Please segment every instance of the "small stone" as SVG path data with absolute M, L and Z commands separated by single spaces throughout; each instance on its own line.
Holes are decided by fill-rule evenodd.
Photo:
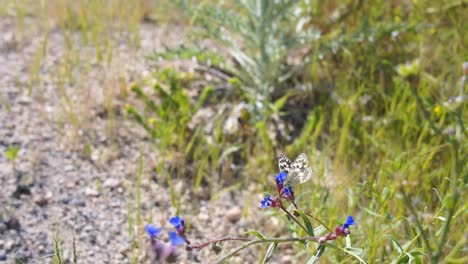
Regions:
M 69 172 L 74 170 L 74 166 L 72 165 L 66 165 L 64 168 L 65 172 Z
M 2 251 L 0 253 L 0 261 L 6 261 L 7 259 L 6 253 Z
M 85 202 L 84 200 L 79 198 L 74 198 L 76 199 L 71 199 L 69 202 L 70 205 L 81 207 L 84 207 L 86 203 Z
M 65 196 L 61 198 L 60 199 L 59 201 L 64 204 L 69 204 L 71 201 L 72 200 L 71 197 L 67 196 Z
M 5 223 L 4 222 L 0 222 L 0 233 L 2 233 L 6 231 L 7 229 L 7 227 Z M 0 244 L 1 246 L 1 242 Z
M 31 191 L 28 185 L 18 184 L 16 189 L 14 193 L 11 195 L 15 198 L 20 198 L 22 194 L 23 195 L 31 195 Z
M 15 217 L 12 217 L 5 223 L 7 228 L 8 229 L 19 231 L 21 227 L 19 220 Z
M 18 99 L 18 103 L 22 105 L 29 105 L 32 101 L 30 96 L 22 95 L 24 96 L 20 96 Z
M 200 191 L 195 191 L 194 193 L 195 197 L 200 199 L 203 200 L 209 200 L 211 197 L 211 195 L 209 191 L 203 190 L 198 190 Z
M 287 264 L 294 263 L 291 256 L 285 255 L 283 256 L 282 257 L 280 262 L 283 263 Z
M 226 219 L 232 223 L 239 221 L 242 215 L 242 210 L 238 207 L 236 206 L 227 211 L 225 215 Z
M 108 178 L 110 179 L 106 179 L 103 184 L 104 187 L 114 189 L 117 187 L 118 187 L 122 184 L 121 183 L 118 179 L 112 178 Z
M 40 196 L 35 196 L 33 199 L 36 204 L 42 207 L 48 204 L 48 198 L 44 195 L 38 195 Z
M 85 190 L 85 195 L 88 196 L 95 196 L 93 197 L 99 196 L 99 192 L 96 190 L 92 188 L 88 187 Z
M 200 213 L 198 216 L 198 219 L 202 222 L 207 221 L 211 218 L 210 217 L 208 214 L 204 213 Z

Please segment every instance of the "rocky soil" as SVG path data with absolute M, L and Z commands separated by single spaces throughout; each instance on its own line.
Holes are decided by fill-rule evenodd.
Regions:
M 142 56 L 149 51 L 181 41 L 182 28 L 175 26 L 163 29 L 152 23 L 140 24 L 141 46 L 138 50 L 128 46 L 124 40 L 114 47 L 112 61 L 108 63 L 97 62 L 94 49 L 83 45 L 74 51 L 81 61 L 88 61 L 87 66 L 77 65 L 72 72 L 77 81 L 60 86 L 60 75 L 62 70 L 66 47 L 63 36 L 57 28 L 48 32 L 47 56 L 43 58 L 37 76 L 31 76 L 31 66 L 34 62 L 44 37 L 33 21 L 27 21 L 27 30 L 20 35 L 16 34 L 14 20 L 1 18 L 0 25 L 0 183 L 0 263 L 12 262 L 16 259 L 23 263 L 50 263 L 53 256 L 54 235 L 58 232 L 64 257 L 69 264 L 72 252 L 72 241 L 75 236 L 79 263 L 129 263 L 129 250 L 133 242 L 129 231 L 129 219 L 135 219 L 137 213 L 134 193 L 139 158 L 142 154 L 144 167 L 141 188 L 141 206 L 142 224 L 131 229 L 138 234 L 142 233 L 142 226 L 151 218 L 154 224 L 170 228 L 168 220 L 176 211 L 171 205 L 169 191 L 152 169 L 157 159 L 157 153 L 140 127 L 122 113 L 121 108 L 126 103 L 122 96 L 130 82 L 144 78 L 152 67 Z M 267 219 L 266 213 L 255 210 L 260 197 L 247 188 L 242 192 L 231 193 L 226 192 L 214 201 L 193 198 L 184 182 L 174 182 L 178 191 L 183 194 L 181 210 L 191 226 L 189 234 L 194 242 L 227 235 L 235 235 L 252 228 L 269 226 L 278 228 L 279 224 Z M 208 249 L 190 256 L 182 252 L 180 260 L 183 263 L 200 260 L 204 264 L 216 258 Z M 253 248 L 234 259 L 233 263 L 252 262 L 258 253 Z M 17 146 L 20 150 L 17 159 L 11 162 L 5 154 L 9 146 Z M 115 111 L 115 116 L 110 118 L 107 98 L 112 98 L 111 106 Z M 288 259 L 286 253 L 277 262 L 285 263 Z

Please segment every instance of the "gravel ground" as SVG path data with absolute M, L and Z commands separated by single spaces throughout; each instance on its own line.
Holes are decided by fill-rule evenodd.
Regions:
M 16 38 L 14 22 L 4 17 L 0 22 L 0 139 L 0 238 L 0 263 L 6 263 L 16 258 L 25 263 L 50 263 L 52 257 L 54 236 L 58 223 L 64 258 L 70 261 L 73 236 L 75 234 L 79 260 L 89 263 L 129 263 L 128 258 L 121 252 L 126 252 L 131 245 L 128 224 L 128 207 L 135 208 L 133 195 L 139 155 L 143 154 L 144 167 L 141 191 L 141 213 L 145 220 L 151 216 L 154 223 L 169 228 L 167 220 L 175 212 L 170 203 L 169 193 L 152 172 L 157 156 L 155 149 L 149 143 L 144 131 L 117 111 L 114 119 L 109 118 L 105 106 L 109 93 L 114 100 L 111 105 L 118 110 L 125 102 L 120 97 L 122 90 L 114 87 L 145 77 L 151 67 L 143 57 L 146 52 L 180 41 L 182 28 L 174 26 L 169 29 L 160 29 L 154 24 L 141 24 L 141 47 L 138 51 L 126 45 L 124 41 L 114 49 L 112 63 L 104 65 L 95 61 L 94 49 L 83 47 L 75 51 L 82 61 L 89 60 L 89 67 L 75 67 L 72 74 L 81 80 L 67 85 L 61 90 L 57 80 L 64 55 L 65 45 L 62 34 L 57 30 L 48 33 L 47 55 L 40 67 L 39 76 L 40 82 L 33 82 L 31 96 L 27 93 L 31 77 L 29 67 L 34 60 L 44 35 L 34 25 L 34 21 L 26 21 L 28 30 L 19 42 Z M 237 234 L 255 227 L 270 225 L 274 228 L 278 223 L 267 219 L 267 214 L 252 209 L 261 198 L 247 190 L 235 194 L 227 192 L 214 201 L 193 197 L 184 182 L 175 182 L 176 188 L 183 194 L 181 211 L 186 213 L 185 217 L 191 223 L 190 236 L 195 243 L 211 238 Z M 258 253 L 252 249 L 233 259 L 232 263 L 253 262 Z M 20 152 L 14 163 L 6 158 L 5 152 L 10 145 L 20 146 Z M 215 256 L 205 249 L 197 257 L 203 263 L 210 262 Z M 192 262 L 195 257 L 181 253 L 180 263 Z M 70 111 L 78 116 L 80 127 L 74 126 L 70 120 Z M 286 264 L 289 259 L 286 254 L 276 261 Z M 67 105 L 64 99 L 65 92 L 71 103 Z

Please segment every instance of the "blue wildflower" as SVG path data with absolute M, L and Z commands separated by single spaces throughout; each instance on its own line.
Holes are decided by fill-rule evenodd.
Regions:
M 349 226 L 354 225 L 355 225 L 355 222 L 352 216 L 348 216 L 345 223 L 342 226 L 343 229 L 349 228 Z
M 278 185 L 282 185 L 286 179 L 287 175 L 287 173 L 285 172 L 280 172 L 279 174 L 275 176 L 275 180 Z
M 153 239 L 160 233 L 162 229 L 151 224 L 149 224 L 145 226 L 145 232 L 149 235 L 151 239 Z
M 284 195 L 290 197 L 288 196 L 292 196 L 294 194 L 293 189 L 291 186 L 286 186 L 288 187 L 284 188 Z
M 172 245 L 174 246 L 178 246 L 185 243 L 185 239 L 177 234 L 176 232 L 172 231 L 170 231 L 169 234 L 169 239 Z
M 185 223 L 183 219 L 178 216 L 177 216 L 170 218 L 170 222 L 177 230 L 182 229 L 186 228 L 185 227 Z
M 264 208 L 271 207 L 272 205 L 272 201 L 273 201 L 270 197 L 270 195 L 267 195 L 261 202 L 261 206 L 259 207 Z

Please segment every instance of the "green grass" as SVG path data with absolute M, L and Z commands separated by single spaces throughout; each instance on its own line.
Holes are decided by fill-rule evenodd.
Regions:
M 458 81 L 464 76 L 462 65 L 468 58 L 464 3 L 455 1 L 369 1 L 351 1 L 345 6 L 339 1 L 310 1 L 310 5 L 298 3 L 304 17 L 313 17 L 304 26 L 322 32 L 321 38 L 305 43 L 302 56 L 292 54 L 307 61 L 295 75 L 277 87 L 261 116 L 249 109 L 239 117 L 239 122 L 244 129 L 233 134 L 224 133 L 224 122 L 232 113 L 227 111 L 214 117 L 213 129 L 207 133 L 201 126 L 188 128 L 188 124 L 201 108 L 229 103 L 230 111 L 242 102 L 253 103 L 245 94 L 266 93 L 260 77 L 245 75 L 246 68 L 237 68 L 233 79 L 209 82 L 196 75 L 177 72 L 158 74 L 150 77 L 164 86 L 154 86 L 157 95 L 153 98 L 135 88 L 136 95 L 145 103 L 127 109 L 154 139 L 157 147 L 167 158 L 156 169 L 161 178 L 169 184 L 173 207 L 180 209 L 179 195 L 171 186 L 175 180 L 187 180 L 195 193 L 208 190 L 215 200 L 223 190 L 239 190 L 255 181 L 260 185 L 273 181 L 272 176 L 276 171 L 274 159 L 278 151 L 293 156 L 305 151 L 317 173 L 313 183 L 298 188 L 297 193 L 305 193 L 298 203 L 332 227 L 351 213 L 359 222 L 352 232 L 353 246 L 364 249 L 361 256 L 370 263 L 405 263 L 414 258 L 422 263 L 464 263 L 467 253 L 465 230 L 466 220 L 467 148 L 466 125 L 468 114 L 463 104 L 454 110 L 453 104 L 443 104 L 467 90 Z M 0 12 L 15 18 L 19 40 L 23 38 L 25 18 L 32 16 L 43 22 L 40 26 L 44 37 L 30 66 L 30 93 L 42 85 L 39 75 L 40 66 L 46 59 L 48 23 L 52 21 L 59 27 L 67 43 L 57 76 L 57 86 L 63 96 L 64 122 L 72 124 L 76 131 L 86 126 L 88 108 L 71 101 L 65 85 L 71 82 L 81 83 L 73 92 L 86 94 L 86 74 L 73 76 L 72 65 L 88 65 L 77 54 L 77 47 L 71 36 L 78 33 L 80 41 L 94 48 L 94 57 L 106 70 L 113 58 L 112 48 L 118 44 L 110 32 L 129 33 L 124 41 L 133 47 L 139 47 L 138 25 L 148 13 L 162 14 L 158 7 L 149 9 L 146 1 L 116 1 L 111 6 L 102 1 L 63 1 L 55 0 L 43 6 L 27 1 L 9 1 Z M 140 243 L 141 220 L 139 187 L 129 203 L 129 228 L 134 243 Z M 200 61 L 213 60 L 217 67 L 231 58 L 223 58 L 223 53 L 195 49 L 184 48 L 181 58 L 197 57 Z M 320 258 L 326 262 L 341 263 L 351 261 L 346 254 L 326 251 Z M 200 18 L 183 17 L 182 23 L 193 22 L 194 38 L 212 34 L 196 23 Z M 208 89 L 195 98 L 185 97 L 185 91 L 197 89 L 195 83 L 202 80 Z M 106 107 L 112 112 L 112 103 L 121 92 L 110 86 L 106 92 Z M 416 72 L 398 72 L 398 65 L 418 61 Z M 261 52 L 250 43 L 244 46 L 246 55 L 261 56 Z M 276 74 L 284 65 L 289 67 L 282 52 L 280 61 L 273 61 Z M 212 87 L 226 90 L 222 99 L 208 92 Z M 167 13 L 154 26 L 161 26 L 172 19 Z M 232 172 L 228 167 L 232 162 L 241 166 L 240 172 Z M 277 85 L 277 76 L 268 76 L 268 86 Z M 217 1 L 202 1 L 194 4 L 205 8 Z M 176 58 L 171 50 L 162 56 L 169 61 Z M 160 4 L 177 12 L 175 8 L 165 1 Z M 204 15 L 205 22 L 212 19 L 209 13 L 197 13 Z M 266 61 L 261 61 L 262 70 L 269 69 Z M 343 10 L 336 20 L 333 15 L 336 10 Z M 275 232 L 263 227 L 258 227 L 264 233 Z M 173 104 L 166 105 L 157 103 L 162 99 Z M 220 46 L 228 55 L 230 46 Z M 139 170 L 136 182 L 138 186 L 142 176 Z M 239 18 L 247 11 L 237 10 Z M 293 137 L 288 138 L 281 134 L 282 130 Z M 192 212 L 181 212 L 189 218 Z M 120 121 L 110 114 L 115 123 Z M 298 91 L 301 84 L 307 88 Z M 228 1 L 227 6 L 237 6 Z M 193 171 L 186 170 L 193 165 Z M 230 67 L 240 67 L 234 63 Z

